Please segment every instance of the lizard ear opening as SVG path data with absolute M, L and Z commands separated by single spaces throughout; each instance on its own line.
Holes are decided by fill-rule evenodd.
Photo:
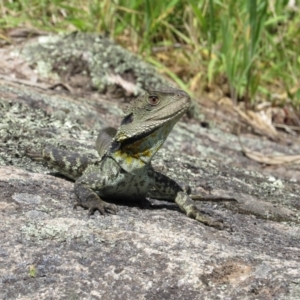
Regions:
M 133 115 L 132 113 L 128 115 L 124 117 L 124 118 L 121 123 L 121 125 L 124 125 L 129 124 L 133 122 Z

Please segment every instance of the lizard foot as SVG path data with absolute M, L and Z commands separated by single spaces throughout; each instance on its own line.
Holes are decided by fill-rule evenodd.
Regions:
M 78 206 L 83 208 L 88 209 L 88 215 L 93 215 L 97 210 L 103 215 L 107 213 L 110 213 L 115 214 L 118 210 L 115 204 L 110 204 L 102 200 L 96 199 L 98 200 L 93 200 L 83 202 L 85 203 L 78 202 L 75 204 L 73 208 L 76 209 Z
M 208 226 L 214 227 L 219 229 L 223 229 L 224 227 L 222 220 L 216 220 L 208 217 L 202 214 L 193 203 L 192 199 L 187 194 L 183 192 L 179 192 L 176 197 L 175 201 L 180 208 L 185 212 L 187 216 L 196 220 Z
M 187 216 L 196 220 L 208 226 L 217 228 L 218 229 L 223 229 L 224 227 L 223 221 L 222 220 L 218 220 L 211 218 L 208 217 L 202 214 L 198 211 L 196 207 L 194 207 L 196 211 L 192 211 L 191 213 L 187 214 Z

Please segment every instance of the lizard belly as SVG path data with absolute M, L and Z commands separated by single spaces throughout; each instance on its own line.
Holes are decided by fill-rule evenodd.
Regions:
M 142 199 L 146 197 L 146 195 L 154 184 L 154 178 L 148 175 L 148 168 L 146 167 L 139 169 L 135 170 L 134 172 L 130 173 L 121 168 L 113 159 L 107 158 L 103 163 L 101 167 L 100 173 L 102 174 L 102 180 L 95 185 L 94 188 L 101 198 L 106 199 L 122 199 L 137 200 Z
M 142 176 L 134 175 L 127 173 L 123 174 L 119 174 L 113 183 L 108 183 L 97 193 L 105 199 L 122 199 L 137 200 L 145 198 L 149 190 L 153 184 L 153 183 L 150 177 L 145 178 Z

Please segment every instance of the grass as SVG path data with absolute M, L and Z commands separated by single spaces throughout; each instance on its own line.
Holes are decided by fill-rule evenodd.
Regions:
M 300 20 L 299 7 L 289 7 L 287 0 L 280 1 L 270 0 L 247 0 L 243 1 L 227 0 L 172 0 L 168 1 L 148 0 L 75 0 L 71 1 L 55 0 L 0 0 L 0 38 L 5 36 L 5 28 L 23 26 L 58 32 L 69 32 L 75 30 L 107 33 L 133 52 L 137 53 L 179 84 L 183 89 L 188 89 L 200 96 L 203 92 L 221 90 L 218 94 L 230 96 L 234 102 L 244 101 L 248 108 L 262 101 L 270 101 L 275 105 L 283 105 L 289 102 L 296 108 L 300 108 L 300 73 L 299 34 Z

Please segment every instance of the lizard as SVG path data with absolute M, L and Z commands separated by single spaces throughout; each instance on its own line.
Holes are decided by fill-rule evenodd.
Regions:
M 33 158 L 45 161 L 63 175 L 75 181 L 74 190 L 78 200 L 74 207 L 80 206 L 88 210 L 91 215 L 97 210 L 102 214 L 117 212 L 117 206 L 106 201 L 122 199 L 145 201 L 146 197 L 161 200 L 175 202 L 186 215 L 206 225 L 223 229 L 223 222 L 209 217 L 201 213 L 197 208 L 194 201 L 220 201 L 224 200 L 235 201 L 235 199 L 192 195 L 189 187 L 183 188 L 169 177 L 154 170 L 151 163 L 153 157 L 163 144 L 174 126 L 182 116 L 190 108 L 191 98 L 186 92 L 171 87 L 159 90 L 148 91 L 131 102 L 124 112 L 124 116 L 118 129 L 110 127 L 102 129 L 99 133 L 95 145 L 99 158 L 94 160 L 83 153 L 72 152 L 50 146 L 44 146 L 39 154 L 27 153 Z

